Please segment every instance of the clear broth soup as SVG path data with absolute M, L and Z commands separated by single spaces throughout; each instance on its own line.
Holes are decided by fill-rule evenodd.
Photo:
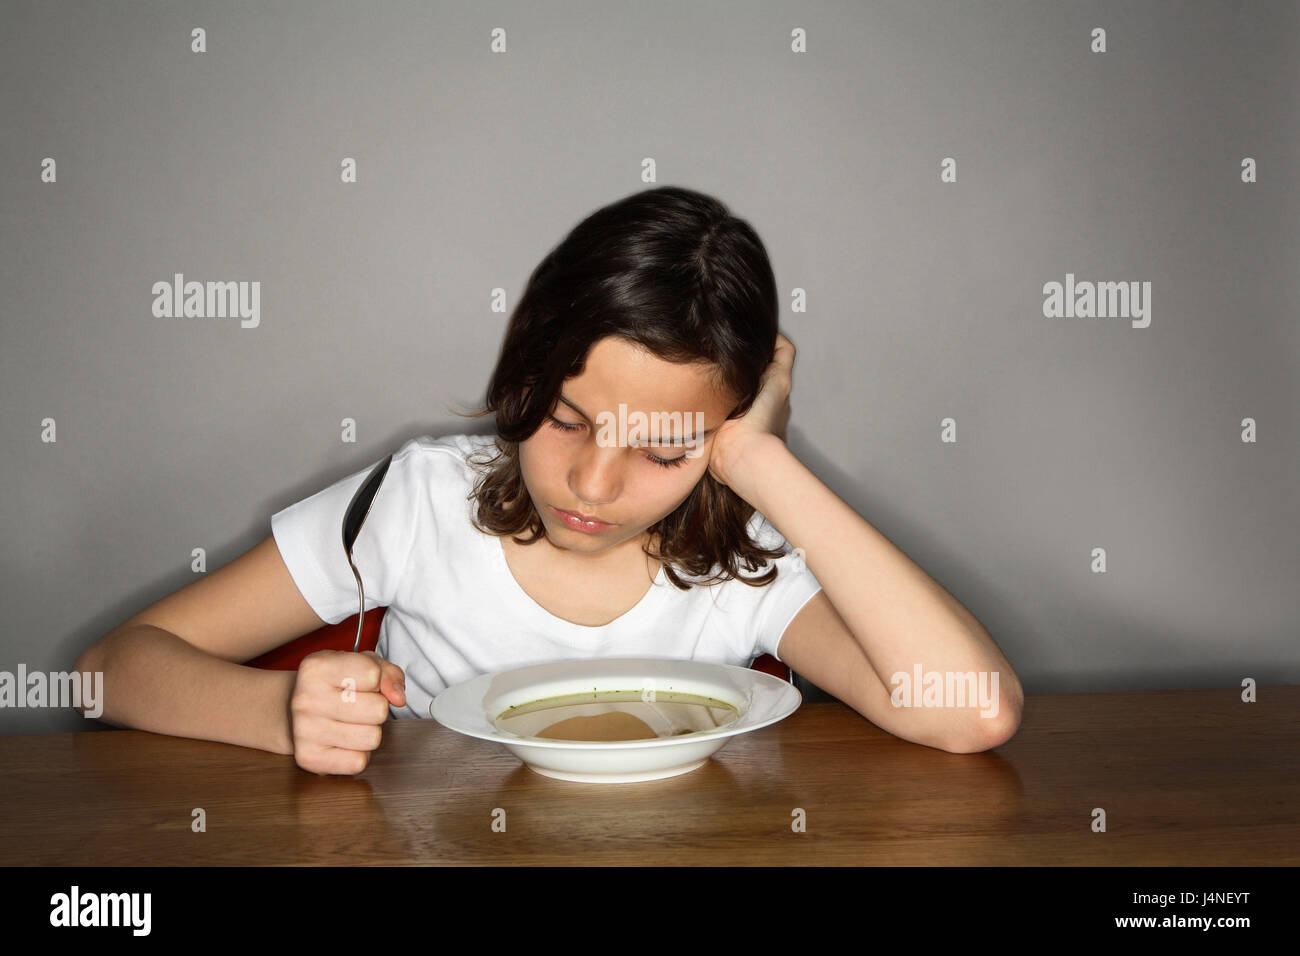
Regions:
M 493 723 L 500 730 L 517 736 L 559 740 L 600 741 L 633 740 L 682 735 L 724 727 L 739 719 L 740 713 L 735 707 L 714 698 L 677 692 L 656 691 L 653 700 L 643 700 L 641 690 L 587 692 L 538 700 L 512 707 L 497 716 Z

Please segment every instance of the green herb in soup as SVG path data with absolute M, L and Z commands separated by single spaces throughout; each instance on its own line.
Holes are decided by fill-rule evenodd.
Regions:
M 537 700 L 514 706 L 501 713 L 494 722 L 498 729 L 522 737 L 559 740 L 597 741 L 633 740 L 682 735 L 722 728 L 739 719 L 739 711 L 728 703 L 711 697 L 668 691 L 655 691 L 652 701 L 644 699 L 642 691 L 630 690 L 599 691 L 592 691 Z

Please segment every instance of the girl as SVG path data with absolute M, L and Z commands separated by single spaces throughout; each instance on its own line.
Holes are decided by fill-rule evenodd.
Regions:
M 272 535 L 235 561 L 132 617 L 80 656 L 76 669 L 104 672 L 104 719 L 120 725 L 289 753 L 307 771 L 352 774 L 363 771 L 389 717 L 426 717 L 437 692 L 480 673 L 550 660 L 608 656 L 694 658 L 746 666 L 768 652 L 881 727 L 905 739 L 959 753 L 995 747 L 1015 733 L 1023 701 L 1018 680 L 991 637 L 966 609 L 806 469 L 784 444 L 795 347 L 777 331 L 777 287 L 763 244 L 751 227 L 710 196 L 671 186 L 639 192 L 588 216 L 536 267 L 512 316 L 480 416 L 495 412 L 495 434 L 412 438 L 396 452 L 353 550 L 369 607 L 387 606 L 375 652 L 321 651 L 305 658 L 297 672 L 263 671 L 239 663 L 356 611 L 356 587 L 339 539 L 343 514 L 372 465 L 271 516 Z M 983 707 L 920 705 L 896 685 L 920 672 L 978 673 L 995 694 Z

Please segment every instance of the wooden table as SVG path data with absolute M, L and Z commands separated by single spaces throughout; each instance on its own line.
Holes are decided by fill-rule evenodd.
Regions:
M 431 720 L 391 721 L 367 770 L 358 777 L 322 777 L 299 770 L 292 758 L 228 745 L 124 730 L 0 737 L 0 865 L 311 865 L 315 864 L 662 865 L 1296 865 L 1300 856 L 1300 687 L 1261 687 L 1257 704 L 1242 703 L 1236 689 L 1029 696 L 1020 733 L 998 750 L 961 756 L 909 743 L 878 729 L 840 702 L 809 703 L 778 724 L 733 739 L 702 768 L 674 778 L 638 784 L 590 785 L 536 775 L 500 746 L 454 733 Z M 1092 832 L 1093 808 L 1106 810 L 1107 832 Z M 195 807 L 206 812 L 206 833 L 190 829 Z M 791 830 L 796 807 L 806 813 L 806 833 Z M 492 828 L 496 808 L 505 810 L 505 832 Z

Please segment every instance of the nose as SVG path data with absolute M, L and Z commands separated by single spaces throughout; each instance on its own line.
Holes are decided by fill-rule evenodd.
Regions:
M 570 470 L 569 479 L 570 490 L 584 506 L 599 507 L 615 500 L 620 493 L 623 479 L 622 449 L 617 446 L 601 447 L 594 442 L 588 442 L 578 454 Z

